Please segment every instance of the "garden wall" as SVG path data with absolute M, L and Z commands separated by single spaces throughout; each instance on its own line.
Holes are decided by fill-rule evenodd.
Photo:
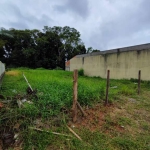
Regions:
M 5 66 L 0 60 L 0 80 L 2 76 L 5 71 Z
M 70 60 L 70 71 L 72 71 L 75 69 L 84 69 L 84 71 L 85 75 L 90 76 L 99 76 L 103 78 L 107 78 L 106 77 L 107 70 L 110 70 L 110 78 L 115 79 L 123 79 L 138 78 L 138 71 L 141 70 L 141 76 L 142 80 L 150 80 L 150 44 L 142 44 L 144 45 L 139 45 L 135 46 L 122 48 L 105 51 L 81 55 L 78 55 Z

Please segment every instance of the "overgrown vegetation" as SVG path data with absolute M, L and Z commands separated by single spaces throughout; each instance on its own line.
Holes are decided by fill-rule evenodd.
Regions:
M 24 30 L 20 30 L 12 28 L 8 30 L 4 28 L 0 28 L 0 60 L 8 66 L 11 67 L 22 67 L 37 68 L 41 67 L 49 69 L 62 68 L 64 71 L 65 67 L 65 61 L 68 60 L 77 55 L 86 53 L 86 49 L 85 46 L 80 37 L 80 33 L 74 28 L 72 28 L 68 26 L 63 27 L 57 26 L 52 27 L 44 26 L 44 29 L 41 31 L 37 29 L 30 30 L 28 29 Z
M 142 91 L 140 96 L 137 95 L 137 80 L 110 80 L 109 99 L 110 106 L 104 108 L 103 104 L 105 97 L 105 92 L 106 80 L 97 77 L 91 78 L 92 77 L 79 76 L 78 83 L 78 101 L 83 107 L 88 116 L 84 118 L 78 123 L 73 124 L 70 117 L 73 95 L 72 87 L 73 85 L 73 73 L 60 70 L 46 70 L 42 68 L 36 69 L 34 70 L 26 68 L 20 68 L 16 70 L 12 69 L 6 72 L 0 93 L 5 96 L 5 99 L 11 99 L 18 98 L 22 99 L 26 94 L 26 90 L 28 86 L 22 75 L 23 72 L 33 88 L 37 90 L 38 99 L 31 96 L 26 99 L 33 103 L 24 103 L 22 108 L 19 108 L 17 102 L 14 101 L 3 105 L 0 109 L 0 126 L 1 132 L 5 129 L 20 133 L 18 139 L 23 139 L 21 141 L 23 149 L 62 149 L 69 150 L 82 149 L 88 150 L 111 149 L 109 150 L 123 149 L 128 150 L 137 149 L 141 150 L 146 149 L 146 150 L 150 149 L 150 142 L 149 131 L 150 133 L 149 122 L 150 116 L 148 112 L 150 111 L 150 102 L 149 98 L 150 94 L 149 89 L 149 82 L 143 81 L 141 84 Z M 68 137 L 55 135 L 51 133 L 53 131 L 66 134 L 71 135 L 66 127 L 66 125 L 74 126 L 73 130 L 81 137 L 83 141 L 79 141 L 76 137 Z M 49 133 L 35 130 L 30 128 L 31 127 L 39 128 L 43 130 L 49 131 Z M 85 125 L 85 121 L 87 121 Z
M 81 69 L 79 70 L 78 71 L 79 76 L 84 76 L 84 69 Z

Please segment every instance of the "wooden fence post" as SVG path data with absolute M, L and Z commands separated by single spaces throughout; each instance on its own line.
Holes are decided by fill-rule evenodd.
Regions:
M 110 74 L 110 70 L 107 70 L 107 79 L 106 90 L 106 94 L 105 105 L 109 104 L 108 103 L 108 97 L 109 85 L 109 80 Z
M 141 70 L 139 70 L 138 75 L 138 96 L 140 93 L 140 91 L 141 87 L 140 89 L 141 81 Z
M 78 70 L 76 70 L 78 69 L 74 70 L 73 77 L 73 103 L 72 110 L 73 118 L 73 122 L 76 122 L 77 120 L 77 93 L 78 95 L 77 90 L 78 82 L 77 84 L 78 76 Z

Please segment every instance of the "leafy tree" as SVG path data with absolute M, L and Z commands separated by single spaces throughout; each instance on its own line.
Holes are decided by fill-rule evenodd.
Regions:
M 8 64 L 9 64 L 9 63 L 11 60 L 11 55 L 10 57 L 12 49 L 11 46 L 12 41 L 11 43 L 12 40 L 13 42 L 13 33 L 12 35 L 11 31 L 7 30 L 4 28 L 0 28 L 0 60 L 5 63 Z
M 101 51 L 96 49 L 92 51 L 92 53 L 95 52 L 99 52 Z
M 88 47 L 86 53 L 90 53 L 94 50 L 93 49 L 92 47 Z
M 96 52 L 100 52 L 100 50 L 94 49 L 92 47 L 88 47 L 86 53 L 91 53 Z
M 76 55 L 79 54 L 83 54 L 87 51 L 86 50 L 83 43 L 80 38 L 80 34 L 75 28 L 71 28 L 67 26 L 63 27 L 60 27 L 56 26 L 50 29 L 51 30 L 56 33 L 57 33 L 59 37 L 62 44 L 59 48 L 58 46 L 58 55 L 57 59 L 59 66 L 63 68 L 64 70 L 65 66 L 65 61 L 70 59 Z
M 34 68 L 41 67 L 55 69 L 53 68 L 60 67 L 64 69 L 65 69 L 65 61 L 68 60 L 76 55 L 86 53 L 86 50 L 84 45 L 80 38 L 80 34 L 76 29 L 68 27 L 69 26 L 62 27 L 56 26 L 52 27 L 44 26 L 44 27 L 43 31 L 37 30 L 38 29 L 28 30 L 17 30 L 12 28 L 12 29 L 7 30 L 3 28 L 0 29 L 0 59 L 8 65 L 19 67 L 22 66 Z

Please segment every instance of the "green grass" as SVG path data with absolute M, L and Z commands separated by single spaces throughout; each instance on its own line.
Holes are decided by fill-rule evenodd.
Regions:
M 23 108 L 18 108 L 17 103 L 12 103 L 6 104 L 4 108 L 0 109 L 0 126 L 1 130 L 6 127 L 8 127 L 12 130 L 16 124 L 19 124 L 20 139 L 23 139 L 23 149 L 36 149 L 41 150 L 48 149 L 59 150 L 57 149 L 72 150 L 130 150 L 134 149 L 141 150 L 150 150 L 150 138 L 149 134 L 150 130 L 150 125 L 149 121 L 150 117 L 149 113 L 150 109 L 150 99 L 149 101 L 150 93 L 150 85 L 148 81 L 141 81 L 141 94 L 137 96 L 137 80 L 133 79 L 129 80 L 110 80 L 109 97 L 109 101 L 112 105 L 108 108 L 103 106 L 105 98 L 106 80 L 98 77 L 91 77 L 79 76 L 78 81 L 78 100 L 83 107 L 84 108 L 89 107 L 94 111 L 96 104 L 100 105 L 100 111 L 105 115 L 104 122 L 101 127 L 97 127 L 94 131 L 90 130 L 85 127 L 77 128 L 72 129 L 84 140 L 80 141 L 70 133 L 66 127 L 66 125 L 70 119 L 70 114 L 63 114 L 61 111 L 62 107 L 66 109 L 70 112 L 72 106 L 73 92 L 73 73 L 60 70 L 46 70 L 42 68 L 36 69 L 34 70 L 26 68 L 10 69 L 5 75 L 0 93 L 9 99 L 10 99 L 19 94 L 23 97 L 26 93 L 26 90 L 28 86 L 22 75 L 24 73 L 33 89 L 37 89 L 38 100 L 30 96 L 28 100 L 32 101 L 32 104 L 24 103 Z M 28 127 L 36 126 L 44 130 L 48 130 L 50 133 L 33 130 Z M 73 136 L 71 137 L 57 136 L 51 133 L 53 131 Z M 40 120 L 40 124 L 38 125 L 34 123 L 38 120 Z
M 51 70 L 53 71 L 41 69 L 33 70 L 25 69 L 27 70 L 17 70 L 18 74 L 19 75 L 12 75 L 12 76 L 6 73 L 3 83 L 2 89 L 1 92 L 5 96 L 13 96 L 17 94 L 19 94 L 24 95 L 28 86 L 24 79 L 22 75 L 22 71 L 24 73 L 27 78 L 33 89 L 37 89 L 38 93 L 37 94 L 39 98 L 39 100 L 35 103 L 35 107 L 39 108 L 37 109 L 42 109 L 42 116 L 46 116 L 53 115 L 57 115 L 62 107 L 66 107 L 70 108 L 72 104 L 73 94 L 73 82 L 72 73 L 70 72 Z M 104 95 L 104 87 L 105 89 L 104 81 L 98 80 L 100 81 L 96 80 L 95 81 L 94 83 L 90 78 L 81 77 L 80 79 L 79 77 L 78 88 L 78 99 L 81 104 L 86 105 L 90 105 L 95 101 L 101 101 L 101 97 L 105 96 Z M 30 108 L 27 108 L 29 111 L 30 112 Z

